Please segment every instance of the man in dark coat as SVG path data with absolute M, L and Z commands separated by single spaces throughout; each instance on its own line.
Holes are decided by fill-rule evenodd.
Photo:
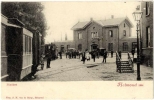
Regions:
M 134 59 L 135 50 L 133 48 L 132 53 Z
M 83 52 L 82 55 L 82 59 L 81 62 L 82 60 L 84 65 L 85 63 L 86 57 L 85 56 L 85 52 Z
M 108 51 L 105 51 L 103 57 L 103 64 L 105 62 L 106 64 L 107 52 Z
M 111 51 L 111 59 L 113 56 L 113 51 Z
M 95 50 L 91 52 L 93 53 L 91 54 L 94 61 L 95 63 L 96 51 Z
M 50 62 L 52 57 L 51 56 L 51 51 L 48 51 L 47 56 L 46 54 L 47 60 L 47 68 L 50 68 Z
M 60 58 L 61 60 L 62 58 L 62 51 L 59 52 Z
M 119 51 L 119 56 L 121 60 L 121 51 Z

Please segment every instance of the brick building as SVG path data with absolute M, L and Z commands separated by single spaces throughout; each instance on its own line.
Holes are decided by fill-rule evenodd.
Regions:
M 63 53 L 69 48 L 74 48 L 75 46 L 74 45 L 74 41 L 66 40 L 65 41 L 61 41 L 51 42 L 57 46 L 58 52 L 61 50 Z
M 136 43 L 136 38 L 130 38 L 131 34 L 131 29 L 133 26 L 131 22 L 127 17 L 123 18 L 114 18 L 114 16 L 112 16 L 112 19 L 104 20 L 100 20 L 96 21 L 91 18 L 91 20 L 86 22 L 79 22 L 72 27 L 74 37 L 74 44 L 75 48 L 79 50 L 84 51 L 87 49 L 90 51 L 91 51 L 98 48 L 104 48 L 108 51 L 109 51 L 113 50 L 114 52 L 120 50 L 118 51 L 126 52 L 131 51 L 133 47 Z
M 144 58 L 144 63 L 148 65 L 153 66 L 153 2 L 151 1 L 145 1 L 141 2 L 141 10 L 143 13 L 141 21 L 141 27 L 142 39 L 141 37 L 142 43 L 142 55 Z

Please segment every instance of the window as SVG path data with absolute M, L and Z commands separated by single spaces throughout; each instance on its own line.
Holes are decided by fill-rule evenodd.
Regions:
M 25 35 L 23 35 L 23 54 L 25 54 Z
M 146 41 L 147 47 L 150 47 L 150 29 L 149 25 L 146 29 Z
M 82 39 L 82 33 L 78 33 L 78 39 Z
M 30 36 L 24 35 L 23 36 L 23 54 L 32 54 L 32 38 Z
M 125 24 L 124 22 L 124 26 L 125 28 Z
M 98 37 L 98 32 L 91 32 L 92 38 L 94 38 Z
M 123 44 L 123 51 L 128 51 L 128 44 L 129 43 L 125 42 Z
M 32 39 L 33 38 L 29 37 L 29 54 L 33 53 L 32 52 Z
M 111 30 L 109 30 L 109 36 L 112 37 L 113 37 L 113 31 Z
M 146 15 L 147 17 L 150 13 L 150 3 L 148 2 L 146 2 Z
M 108 51 L 113 51 L 113 43 L 109 43 L 108 46 Z
M 78 46 L 78 50 L 81 51 L 82 51 L 82 44 L 79 44 Z
M 123 31 L 123 36 L 126 36 L 126 30 Z

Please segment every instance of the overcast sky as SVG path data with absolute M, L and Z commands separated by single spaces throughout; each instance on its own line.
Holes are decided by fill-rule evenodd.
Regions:
M 82 2 L 84 1 L 76 2 L 65 2 L 63 1 L 55 2 L 53 1 L 51 2 L 47 1 L 49 2 L 45 2 L 41 3 L 45 6 L 44 12 L 47 22 L 48 27 L 50 27 L 50 28 L 47 32 L 47 36 L 45 37 L 46 43 L 49 43 L 54 41 L 60 41 L 61 39 L 61 34 L 62 36 L 62 40 L 66 39 L 65 38 L 65 34 L 67 34 L 68 41 L 69 40 L 73 40 L 73 31 L 70 29 L 79 21 L 89 21 L 91 17 L 94 20 L 99 20 L 110 19 L 112 14 L 113 16 L 114 14 L 114 18 L 125 17 L 127 16 L 130 20 L 133 23 L 134 27 L 132 30 L 133 35 L 135 35 L 135 26 L 136 24 L 133 18 L 132 14 L 137 6 L 138 5 L 140 5 L 140 2 L 108 2 L 100 1 L 96 2 L 92 1 Z

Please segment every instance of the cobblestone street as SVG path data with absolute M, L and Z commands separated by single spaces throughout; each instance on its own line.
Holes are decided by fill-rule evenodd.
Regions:
M 103 58 L 101 56 L 98 60 L 97 57 L 95 62 L 94 63 L 92 58 L 90 61 L 86 61 L 84 65 L 81 60 L 82 59 L 69 59 L 64 56 L 63 55 L 63 59 L 59 59 L 59 57 L 57 60 L 51 61 L 50 68 L 47 69 L 46 66 L 46 61 L 45 63 L 44 70 L 40 70 L 42 69 L 39 67 L 39 71 L 36 74 L 36 79 L 32 80 L 35 81 L 136 81 L 137 75 L 137 66 L 135 62 L 134 65 L 134 73 L 122 73 L 116 72 L 116 62 L 115 64 L 116 59 L 115 54 L 113 58 L 110 57 L 110 55 L 107 59 L 107 63 L 102 63 Z M 144 66 L 145 65 L 141 65 L 140 68 L 141 74 L 141 80 L 144 81 L 148 81 L 148 80 L 152 81 L 153 79 L 153 68 Z M 127 55 L 126 54 L 122 54 L 122 59 L 126 59 Z

